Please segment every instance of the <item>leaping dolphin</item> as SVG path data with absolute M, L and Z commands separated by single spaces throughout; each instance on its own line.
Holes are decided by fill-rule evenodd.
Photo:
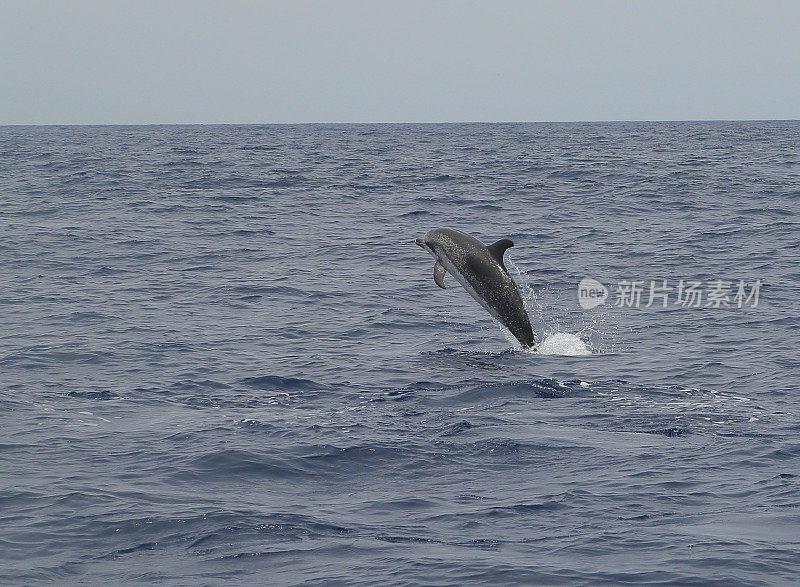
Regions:
M 453 275 L 469 294 L 497 320 L 510 331 L 525 349 L 536 346 L 529 318 L 515 283 L 504 265 L 503 258 L 505 251 L 514 244 L 510 239 L 502 239 L 487 247 L 477 239 L 460 231 L 449 229 L 435 229 L 427 233 L 423 239 L 416 239 L 416 244 L 432 254 L 436 260 L 434 267 L 434 282 L 445 290 L 444 277 L 447 272 Z

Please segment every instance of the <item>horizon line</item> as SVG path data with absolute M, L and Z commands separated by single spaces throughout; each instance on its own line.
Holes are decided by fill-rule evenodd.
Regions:
M 798 122 L 800 118 L 751 118 L 710 118 L 708 119 L 613 119 L 559 120 L 476 120 L 454 121 L 309 121 L 287 122 L 140 122 L 118 123 L 113 122 L 91 123 L 0 123 L 0 127 L 40 127 L 85 126 L 89 127 L 104 126 L 251 126 L 289 126 L 312 125 L 445 125 L 468 124 L 586 124 L 609 123 L 656 123 L 723 122 Z

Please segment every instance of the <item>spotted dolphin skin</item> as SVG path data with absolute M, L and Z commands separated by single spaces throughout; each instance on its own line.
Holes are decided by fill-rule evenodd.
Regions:
M 416 244 L 428 251 L 436 260 L 434 267 L 434 281 L 441 288 L 445 289 L 444 276 L 449 272 L 466 289 L 469 294 L 497 320 L 510 331 L 525 349 L 536 346 L 529 318 L 518 290 L 514 281 L 509 274 L 503 261 L 504 252 L 514 244 L 511 240 L 502 239 L 487 247 L 474 237 L 453 229 L 436 229 L 427 233 L 424 238 L 415 240 Z

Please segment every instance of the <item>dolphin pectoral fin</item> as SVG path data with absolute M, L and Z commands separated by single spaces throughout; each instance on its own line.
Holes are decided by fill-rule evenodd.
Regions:
M 487 247 L 492 256 L 500 265 L 503 269 L 507 272 L 503 259 L 504 254 L 507 249 L 514 246 L 513 241 L 506 239 L 502 239 Z
M 437 285 L 442 289 L 446 289 L 444 278 L 446 271 L 442 264 L 437 260 L 434 267 L 434 280 Z

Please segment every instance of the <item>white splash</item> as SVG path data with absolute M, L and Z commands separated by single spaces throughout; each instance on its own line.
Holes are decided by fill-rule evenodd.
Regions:
M 564 317 L 564 305 L 571 306 L 572 302 L 564 298 L 561 292 L 544 287 L 535 292 L 527 283 L 526 276 L 507 254 L 505 260 L 512 273 L 519 288 L 525 307 L 528 312 L 536 339 L 542 341 L 534 352 L 551 355 L 580 356 L 596 353 L 612 352 L 619 347 L 617 325 L 614 315 L 608 313 L 608 306 L 602 306 L 593 312 L 582 312 L 576 320 L 575 315 Z M 562 329 L 573 329 L 580 334 L 562 333 Z M 565 317 L 568 323 L 561 323 Z
M 587 347 L 583 340 L 576 335 L 562 332 L 559 332 L 548 336 L 536 347 L 537 354 L 550 355 L 577 356 L 588 355 L 592 353 Z

